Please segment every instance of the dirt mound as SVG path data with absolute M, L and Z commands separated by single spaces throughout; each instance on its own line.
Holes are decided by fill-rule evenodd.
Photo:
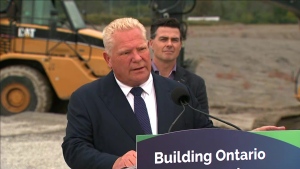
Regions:
M 211 112 L 218 113 L 225 108 L 236 109 L 235 113 L 242 113 L 245 109 L 250 110 L 261 111 L 261 113 L 268 113 L 260 110 L 269 110 L 269 112 L 280 110 L 295 112 L 300 115 L 300 102 L 296 100 L 294 96 L 295 90 L 294 76 L 300 67 L 300 30 L 298 25 L 232 25 L 228 26 L 195 26 L 189 27 L 187 40 L 185 43 L 185 58 L 192 59 L 198 63 L 195 73 L 203 77 L 206 82 Z

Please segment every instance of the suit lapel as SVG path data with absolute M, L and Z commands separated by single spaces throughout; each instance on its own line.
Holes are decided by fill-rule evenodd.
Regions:
M 185 70 L 181 67 L 179 66 L 177 66 L 174 78 L 174 80 L 184 84 L 188 83 L 185 81 L 187 81 L 186 76 Z
M 125 130 L 131 138 L 135 141 L 137 135 L 143 135 L 144 133 L 126 98 L 124 94 L 118 85 L 116 81 L 112 72 L 110 72 L 107 76 L 103 78 L 102 84 L 103 88 L 99 92 L 101 98 L 111 113 L 119 123 L 121 127 Z M 166 79 L 152 72 L 154 85 L 156 96 L 156 100 L 157 106 L 158 134 L 167 133 L 171 125 L 179 113 L 176 107 L 172 101 L 171 96 L 172 89 L 165 82 Z
M 108 108 L 110 112 L 115 118 L 119 123 L 122 128 L 126 131 L 131 138 L 135 141 L 136 137 L 136 135 L 143 135 L 144 133 L 141 127 L 140 126 L 138 121 L 126 97 L 117 83 L 112 72 L 110 72 L 104 79 L 103 77 L 102 85 L 104 86 L 101 90 L 101 92 L 103 92 L 99 94 L 104 96 L 102 97 L 100 96 L 103 100 L 105 104 Z
M 173 104 L 171 98 L 171 91 L 172 91 L 166 83 L 163 82 L 167 79 L 162 79 L 165 77 L 159 77 L 161 76 L 154 74 L 156 73 L 151 73 L 153 74 L 153 78 L 156 96 L 157 108 L 158 131 L 158 134 L 167 133 L 172 123 L 177 116 L 176 116 L 174 104 Z

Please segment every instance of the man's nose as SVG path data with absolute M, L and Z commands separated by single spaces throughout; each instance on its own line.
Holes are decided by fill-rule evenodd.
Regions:
M 141 54 L 140 56 L 139 52 L 135 51 L 133 51 L 133 59 L 136 61 L 138 61 L 142 59 Z
M 173 46 L 172 40 L 170 38 L 167 42 L 167 46 Z

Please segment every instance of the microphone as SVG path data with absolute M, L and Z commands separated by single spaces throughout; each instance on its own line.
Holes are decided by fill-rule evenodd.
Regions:
M 189 94 L 188 93 L 185 89 L 181 87 L 177 87 L 172 91 L 171 96 L 174 103 L 178 105 L 182 105 L 183 106 L 183 110 L 174 121 L 170 127 L 168 132 L 170 132 L 173 126 L 179 118 L 183 113 L 185 110 L 185 106 L 187 106 L 196 111 L 209 117 L 219 121 L 228 125 L 238 130 L 242 130 L 240 128 L 233 124 L 218 118 L 211 115 L 202 111 L 196 109 L 190 106 L 188 102 L 189 102 L 190 98 Z

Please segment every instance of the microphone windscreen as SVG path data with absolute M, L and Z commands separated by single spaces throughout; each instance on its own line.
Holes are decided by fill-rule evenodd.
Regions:
M 188 103 L 190 99 L 190 97 L 187 91 L 188 90 L 186 90 L 182 87 L 178 87 L 174 89 L 171 94 L 172 99 L 175 104 L 181 105 L 181 102 L 186 103 Z

